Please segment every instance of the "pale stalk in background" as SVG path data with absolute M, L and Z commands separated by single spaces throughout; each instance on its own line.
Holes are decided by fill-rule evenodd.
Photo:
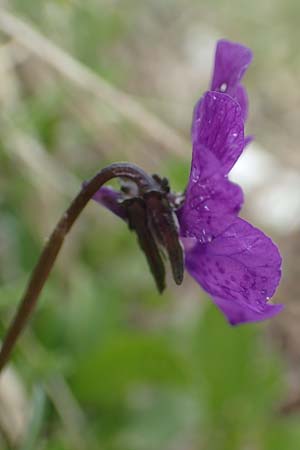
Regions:
M 92 94 L 107 104 L 121 115 L 143 131 L 155 142 L 174 154 L 183 157 L 187 154 L 187 150 L 191 145 L 173 129 L 147 110 L 139 103 L 131 97 L 105 80 L 98 74 L 94 73 L 91 69 L 78 61 L 66 52 L 55 45 L 36 30 L 32 26 L 1 8 L 0 9 L 0 29 L 9 36 L 15 39 L 18 44 L 30 51 L 51 66 L 65 77 Z

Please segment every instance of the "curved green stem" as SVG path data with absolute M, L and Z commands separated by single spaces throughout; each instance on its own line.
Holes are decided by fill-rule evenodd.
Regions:
M 78 217 L 81 213 L 88 202 L 102 185 L 111 179 L 117 177 L 130 179 L 135 182 L 142 191 L 150 189 L 154 182 L 153 178 L 137 166 L 127 163 L 114 163 L 100 171 L 97 175 L 85 184 L 70 205 L 59 221 L 45 245 L 43 250 L 32 273 L 25 291 L 15 315 L 4 338 L 2 347 L 0 353 L 0 371 L 3 369 L 9 358 L 18 338 L 25 326 L 36 304 L 40 294 L 50 273 L 67 234 Z

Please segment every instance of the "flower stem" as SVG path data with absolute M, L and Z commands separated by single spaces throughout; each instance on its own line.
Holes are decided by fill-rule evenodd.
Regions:
M 18 338 L 25 326 L 36 304 L 40 294 L 46 282 L 66 236 L 88 202 L 102 185 L 111 179 L 117 177 L 129 179 L 135 182 L 139 188 L 144 191 L 152 187 L 154 180 L 145 172 L 137 166 L 127 163 L 114 163 L 103 169 L 84 185 L 72 202 L 57 224 L 45 245 L 43 250 L 32 273 L 18 308 L 4 338 L 3 344 L 0 353 L 0 372 L 7 362 L 10 356 Z

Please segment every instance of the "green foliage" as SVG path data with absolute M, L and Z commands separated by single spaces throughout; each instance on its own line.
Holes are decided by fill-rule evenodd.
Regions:
M 82 357 L 78 364 L 79 368 L 75 378 L 79 393 L 83 399 L 94 403 L 113 402 L 123 397 L 127 391 L 137 385 L 149 385 L 171 387 L 181 385 L 186 378 L 186 368 L 181 357 L 177 355 L 174 348 L 163 339 L 135 332 L 130 334 L 122 333 L 115 335 L 109 340 L 99 343 Z M 85 384 L 86 371 L 91 374 L 89 384 Z M 98 382 L 105 379 L 104 383 Z

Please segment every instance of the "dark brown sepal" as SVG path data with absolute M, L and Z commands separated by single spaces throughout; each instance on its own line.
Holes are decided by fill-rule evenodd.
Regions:
M 181 284 L 183 280 L 184 268 L 184 259 L 183 250 L 179 238 L 178 232 L 177 219 L 168 201 L 166 194 L 160 191 L 153 190 L 145 193 L 144 197 L 146 205 L 148 219 L 150 220 L 151 226 L 157 238 L 163 247 L 165 248 L 169 258 L 172 270 L 174 280 L 177 284 Z
M 146 256 L 150 270 L 155 280 L 159 292 L 162 293 L 165 288 L 165 267 L 157 244 L 153 232 L 150 228 L 147 216 L 146 204 L 142 198 L 137 197 L 125 200 L 122 204 L 126 210 L 128 219 L 128 224 L 130 229 L 136 232 L 140 247 Z

